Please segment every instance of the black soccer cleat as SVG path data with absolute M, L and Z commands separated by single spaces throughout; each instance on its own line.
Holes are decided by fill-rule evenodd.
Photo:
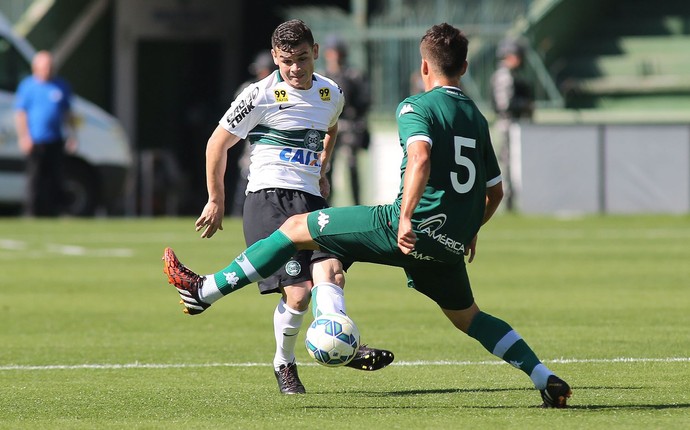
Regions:
M 547 381 L 547 385 L 545 389 L 540 391 L 543 402 L 541 407 L 546 408 L 567 408 L 567 399 L 571 397 L 572 391 L 569 385 L 564 381 L 554 375 L 550 375 Z
M 199 296 L 199 291 L 204 283 L 204 277 L 197 274 L 185 266 L 180 262 L 171 248 L 165 248 L 163 259 L 164 263 L 164 273 L 167 275 L 169 283 L 173 285 L 177 290 L 181 298 L 180 303 L 186 307 L 182 310 L 187 314 L 192 315 L 200 314 L 211 305 L 202 301 Z
M 393 352 L 386 350 L 371 348 L 364 344 L 359 347 L 355 357 L 345 366 L 360 370 L 371 371 L 379 370 L 387 366 L 393 362 L 394 358 Z
M 278 384 L 279 389 L 282 394 L 305 394 L 306 392 L 305 388 L 299 378 L 296 363 L 292 363 L 280 365 L 279 370 L 274 371 Z

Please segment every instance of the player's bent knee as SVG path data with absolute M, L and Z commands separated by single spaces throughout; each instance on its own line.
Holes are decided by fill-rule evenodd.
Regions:
M 324 282 L 332 283 L 344 289 L 345 282 L 345 278 L 342 264 L 337 258 L 329 258 L 327 259 L 320 260 L 312 264 L 311 269 L 312 278 L 315 285 Z
M 280 226 L 280 231 L 286 235 L 299 249 L 318 249 L 318 245 L 313 240 L 309 232 L 307 221 L 307 214 L 298 214 L 290 217 Z
M 454 310 L 442 309 L 447 318 L 452 322 L 454 326 L 463 332 L 467 333 L 472 322 L 474 318 L 479 312 L 479 308 L 474 302 L 470 307 L 462 310 Z

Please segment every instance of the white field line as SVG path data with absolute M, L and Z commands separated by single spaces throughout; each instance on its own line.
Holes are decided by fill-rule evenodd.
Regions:
M 89 257 L 107 257 L 105 258 L 117 257 L 128 258 L 134 256 L 134 250 L 127 248 L 109 248 L 99 249 L 91 248 L 75 245 L 49 243 L 41 246 L 41 249 L 30 249 L 26 242 L 16 240 L 0 238 L 0 250 L 22 252 L 29 251 L 41 255 L 46 253 L 80 257 L 84 256 Z
M 171 363 L 167 364 L 161 363 L 141 363 L 136 362 L 121 364 L 87 364 L 65 365 L 6 365 L 0 366 L 0 371 L 29 371 L 52 370 L 108 370 L 131 369 L 164 369 L 187 368 L 242 367 L 270 367 L 271 363 L 201 363 L 197 364 L 189 363 Z M 561 358 L 542 361 L 546 363 L 571 364 L 588 363 L 648 363 L 652 362 L 665 363 L 690 362 L 690 357 L 645 358 L 619 357 L 621 358 L 597 359 L 571 359 Z M 395 362 L 390 366 L 470 366 L 503 365 L 507 362 L 493 360 L 491 361 L 405 361 Z M 301 366 L 317 366 L 317 363 L 300 363 Z

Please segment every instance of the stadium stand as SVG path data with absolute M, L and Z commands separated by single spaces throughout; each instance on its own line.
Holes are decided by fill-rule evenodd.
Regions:
M 328 11 L 329 19 L 324 19 L 324 10 L 299 6 L 290 10 L 315 22 L 315 32 L 324 35 L 336 28 L 344 30 L 342 36 L 351 39 L 355 59 L 362 63 L 360 67 L 368 66 L 373 84 L 374 111 L 388 111 L 408 91 L 407 78 L 417 67 L 416 43 L 421 33 L 428 25 L 445 20 L 461 27 L 472 37 L 469 71 L 463 82 L 466 90 L 486 111 L 489 104 L 489 77 L 496 66 L 496 46 L 505 35 L 524 35 L 528 41 L 526 74 L 534 82 L 537 108 L 572 111 L 589 110 L 619 112 L 624 111 L 661 110 L 689 111 L 690 101 L 690 0 L 667 0 L 655 2 L 644 0 L 489 0 L 436 1 L 431 9 L 423 0 L 409 0 L 404 2 L 382 1 L 379 8 L 371 14 L 365 30 L 355 28 L 346 14 Z M 333 17 L 343 18 L 334 26 Z
M 589 21 L 591 25 L 581 27 L 575 43 L 550 65 L 566 101 L 566 107 L 579 109 L 588 108 L 633 110 L 642 108 L 687 109 L 690 95 L 690 2 L 683 0 L 669 0 L 654 2 L 639 0 L 619 0 L 600 3 L 600 18 Z

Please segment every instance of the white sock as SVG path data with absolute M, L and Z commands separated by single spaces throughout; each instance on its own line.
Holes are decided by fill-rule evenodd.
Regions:
M 295 348 L 301 325 L 307 310 L 301 312 L 293 309 L 287 306 L 282 298 L 281 298 L 274 312 L 274 331 L 276 342 L 276 350 L 273 363 L 275 370 L 279 369 L 280 365 L 291 363 L 295 361 Z
M 542 390 L 546 388 L 547 384 L 548 376 L 555 374 L 542 364 L 537 364 L 530 375 L 531 379 L 538 390 Z
M 199 297 L 204 303 L 211 304 L 223 297 L 222 293 L 217 286 L 215 279 L 213 274 L 204 276 L 204 282 L 201 289 L 199 291 Z
M 312 288 L 312 312 L 315 318 L 316 317 L 323 314 L 340 314 L 347 315 L 346 310 L 343 289 L 336 285 L 331 283 L 324 282 L 318 284 Z

